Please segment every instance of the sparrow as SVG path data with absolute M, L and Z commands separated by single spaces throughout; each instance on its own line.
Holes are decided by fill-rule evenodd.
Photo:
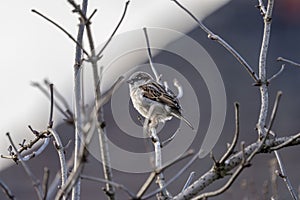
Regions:
M 130 97 L 132 101 L 134 107 L 143 117 L 152 121 L 154 120 L 157 122 L 165 123 L 166 121 L 170 120 L 174 117 L 184 121 L 192 129 L 194 129 L 192 125 L 181 113 L 182 109 L 178 99 L 174 93 L 170 89 L 166 88 L 162 85 L 153 79 L 151 75 L 145 72 L 138 71 L 132 74 L 128 80 L 129 86 Z M 149 111 L 151 107 L 155 107 L 152 112 L 150 117 L 149 115 Z

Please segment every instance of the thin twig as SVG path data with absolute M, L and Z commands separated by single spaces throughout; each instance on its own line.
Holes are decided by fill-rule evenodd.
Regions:
M 80 46 L 80 47 L 84 53 L 85 54 L 89 57 L 90 57 L 88 53 L 77 41 L 70 33 L 57 23 L 52 20 L 44 15 L 38 11 L 34 9 L 31 10 L 31 11 L 36 14 L 40 16 L 51 23 L 52 24 L 58 28 L 63 32 L 75 43 L 76 43 L 76 45 Z
M 233 140 L 228 148 L 226 152 L 222 157 L 219 162 L 220 163 L 224 163 L 224 161 L 228 159 L 232 154 L 234 150 L 234 149 L 236 146 L 239 136 L 240 128 L 239 129 L 240 124 L 239 107 L 239 103 L 237 102 L 234 103 L 235 109 L 235 132 Z
M 22 165 L 25 171 L 31 180 L 33 186 L 37 194 L 39 200 L 41 200 L 43 199 L 43 195 L 42 188 L 40 182 L 34 175 L 28 166 L 23 160 L 22 157 L 18 151 L 9 133 L 6 133 L 7 137 L 8 137 L 9 141 L 12 146 L 14 150 L 17 155 L 18 160 Z
M 37 82 L 31 82 L 31 85 L 38 88 L 47 98 L 51 99 L 51 97 L 47 90 L 40 84 Z M 65 112 L 65 110 L 56 102 L 58 101 L 54 101 L 54 104 L 57 109 L 61 112 L 61 114 L 65 116 L 68 121 L 70 120 L 70 114 Z
M 0 181 L 0 186 L 2 189 L 4 193 L 7 197 L 7 198 L 11 200 L 15 200 L 15 196 L 14 196 L 8 186 L 1 180 Z
M 300 67 L 300 64 L 296 62 L 290 60 L 282 57 L 278 57 L 277 60 L 278 61 L 286 62 L 287 63 L 293 65 L 297 67 Z
M 289 192 L 294 200 L 297 200 L 298 199 L 296 194 L 288 177 L 284 166 L 279 154 L 277 151 L 274 151 L 281 173 L 282 176 L 279 177 L 283 178 L 284 182 L 285 182 L 287 187 L 289 191 Z
M 53 126 L 53 113 L 54 97 L 53 88 L 53 84 L 51 84 L 49 85 L 50 89 L 50 115 L 49 117 L 48 128 L 52 128 Z
M 70 115 L 69 118 L 73 119 L 73 115 L 74 115 L 72 112 L 70 107 L 69 104 L 65 98 L 56 88 L 57 87 L 53 87 L 54 95 L 56 98 L 56 100 L 59 100 L 65 108 L 66 111 L 65 112 Z M 50 84 L 49 80 L 45 79 L 44 78 L 44 82 L 48 87 Z M 79 51 L 81 51 L 80 47 L 79 46 Z
M 210 30 L 199 20 L 198 20 L 196 16 L 194 15 L 186 8 L 180 3 L 176 0 L 170 0 L 172 1 L 176 4 L 190 16 L 197 22 L 200 28 L 208 34 L 208 38 L 212 39 L 212 40 L 216 41 L 224 47 L 229 52 L 242 64 L 253 79 L 256 83 L 259 82 L 259 78 L 258 77 L 252 68 L 237 51 L 232 47 L 224 40 L 219 36 L 215 34 Z
M 50 172 L 48 168 L 46 166 L 44 169 L 44 173 L 42 185 L 43 193 L 44 195 L 43 200 L 46 200 L 47 198 L 48 190 L 49 178 L 49 174 Z
M 282 64 L 281 69 L 275 74 L 270 78 L 269 78 L 267 82 L 269 83 L 274 79 L 278 77 L 283 71 L 285 68 L 285 64 Z
M 269 133 L 272 128 L 274 121 L 275 120 L 278 109 L 278 108 L 282 94 L 282 92 L 280 91 L 278 91 L 276 97 L 273 108 L 270 119 L 267 131 L 267 134 L 269 134 Z
M 29 124 L 29 129 L 33 132 L 36 137 L 27 144 L 22 144 L 20 148 L 18 149 L 18 153 L 21 154 L 22 152 L 27 150 L 30 149 L 42 139 L 46 138 L 46 140 L 47 140 L 48 131 L 39 132 L 35 130 L 34 131 L 30 125 Z M 8 156 L 1 155 L 1 158 L 14 159 L 16 158 L 16 155 L 12 155 Z M 43 150 L 46 146 L 43 145 L 47 144 L 48 144 L 48 141 L 46 141 L 45 140 L 43 144 L 39 149 Z M 37 150 L 39 151 L 41 150 Z M 30 157 L 32 157 L 31 155 Z M 24 161 L 24 158 L 23 159 Z
M 185 184 L 184 183 L 184 187 L 182 189 L 183 192 L 191 183 L 196 173 L 193 171 L 192 171 L 189 176 Z
M 93 182 L 104 183 L 108 183 L 114 185 L 115 187 L 124 191 L 133 199 L 137 198 L 136 197 L 136 195 L 128 189 L 128 188 L 121 184 L 114 182 L 103 179 L 85 175 L 81 175 L 80 178 L 84 180 L 95 181 Z
M 123 19 L 124 19 L 127 12 L 127 10 L 128 6 L 130 2 L 129 0 L 125 3 L 125 7 L 122 15 L 117 25 L 107 41 L 106 42 L 105 44 L 99 52 L 98 51 L 97 57 L 100 57 L 105 49 L 108 45 L 116 33 L 123 21 Z
M 160 77 L 155 68 L 153 64 L 153 56 L 152 56 L 150 43 L 147 31 L 147 29 L 145 26 L 143 29 L 146 41 L 148 56 L 149 63 L 152 71 L 154 75 L 157 82 L 160 82 Z
M 180 127 L 179 127 L 172 136 L 167 139 L 161 143 L 161 147 L 163 147 L 170 143 L 175 137 L 180 130 Z

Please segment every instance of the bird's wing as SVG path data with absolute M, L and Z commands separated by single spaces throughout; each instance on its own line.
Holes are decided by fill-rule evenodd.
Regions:
M 181 108 L 178 100 L 174 94 L 171 90 L 166 91 L 164 87 L 158 83 L 154 82 L 150 82 L 145 84 L 140 86 L 140 87 L 143 91 L 143 96 L 154 101 L 159 102 L 168 106 L 172 109 L 177 111 L 180 113 Z

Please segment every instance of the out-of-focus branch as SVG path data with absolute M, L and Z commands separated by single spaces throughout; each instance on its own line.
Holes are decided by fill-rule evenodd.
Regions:
M 104 176 L 107 181 L 112 181 L 112 172 L 108 147 L 107 140 L 107 135 L 106 135 L 104 119 L 103 112 L 98 102 L 101 100 L 100 82 L 100 78 L 103 74 L 99 75 L 98 66 L 97 62 L 101 57 L 102 53 L 113 37 L 120 25 L 123 20 L 126 13 L 129 1 L 126 2 L 124 11 L 122 17 L 106 44 L 97 55 L 94 43 L 93 34 L 92 34 L 90 18 L 87 18 L 75 1 L 71 0 L 67 0 L 74 8 L 73 12 L 78 13 L 86 28 L 89 46 L 90 48 L 90 55 L 88 60 L 90 61 L 92 65 L 95 96 L 95 110 L 100 112 L 96 112 L 96 123 L 97 131 L 99 135 L 100 151 L 103 169 Z M 107 183 L 105 191 L 108 198 L 112 200 L 115 199 L 115 189 L 111 184 Z
M 80 141 L 83 136 L 83 117 L 84 115 L 83 110 L 83 106 L 84 102 L 82 102 L 82 96 L 83 98 L 82 91 L 83 86 L 82 83 L 82 76 L 81 72 L 82 72 L 81 68 L 82 60 L 82 50 L 80 46 L 78 44 L 82 45 L 84 30 L 85 26 L 82 20 L 80 20 L 77 37 L 76 41 L 77 41 L 76 49 L 75 54 L 75 63 L 73 69 L 74 69 L 73 78 L 74 85 L 73 89 L 74 97 L 74 116 L 75 134 L 74 139 L 75 137 L 74 156 L 74 161 L 73 170 L 76 170 L 79 161 L 78 157 L 80 149 Z M 80 198 L 80 179 L 76 179 L 78 180 L 72 191 L 72 200 L 79 200 Z M 83 0 L 82 3 L 82 12 L 85 16 L 87 11 L 88 2 L 87 0 Z
M 0 181 L 0 186 L 2 189 L 4 193 L 7 197 L 7 198 L 11 200 L 15 200 L 15 196 L 14 196 L 8 186 L 1 180 Z
M 49 178 L 49 174 L 50 172 L 48 168 L 46 166 L 44 169 L 43 183 L 42 181 L 43 196 L 44 194 L 43 200 L 46 200 L 47 198 L 48 190 Z

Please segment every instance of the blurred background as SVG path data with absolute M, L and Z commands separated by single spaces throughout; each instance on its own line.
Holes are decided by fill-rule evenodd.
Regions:
M 255 126 L 257 122 L 260 103 L 260 96 L 258 88 L 252 85 L 253 81 L 241 65 L 222 47 L 217 43 L 209 40 L 204 32 L 197 27 L 188 32 L 189 36 L 196 40 L 206 49 L 217 65 L 224 82 L 227 98 L 227 116 L 222 134 L 213 150 L 214 156 L 218 159 L 225 152 L 227 143 L 231 142 L 234 131 L 234 112 L 233 103 L 237 100 L 240 104 L 240 141 L 246 141 L 246 145 L 256 141 L 257 137 Z M 204 19 L 204 23 L 214 32 L 221 36 L 239 52 L 257 72 L 258 60 L 262 36 L 263 22 L 259 11 L 255 6 L 257 1 L 243 1 L 233 0 Z M 275 2 L 267 66 L 268 78 L 280 70 L 281 64 L 276 61 L 277 57 L 282 56 L 299 62 L 300 42 L 300 2 L 296 0 L 279 0 Z M 299 91 L 300 77 L 300 69 L 287 64 L 284 72 L 270 83 L 270 106 L 274 101 L 277 91 L 283 91 L 283 95 L 273 130 L 279 136 L 289 136 L 300 131 L 300 109 L 299 105 L 300 99 Z M 211 199 L 269 199 L 275 193 L 272 189 L 271 178 L 273 173 L 272 162 L 274 153 L 255 156 L 250 168 L 245 169 L 229 190 L 224 194 Z M 29 179 L 20 165 L 16 165 L 14 164 L 0 172 L 0 177 L 11 189 L 18 199 L 35 199 L 36 195 Z M 107 130 L 109 139 L 123 148 L 136 152 L 145 151 L 145 142 L 141 139 L 130 137 L 124 134 L 115 126 L 109 103 L 105 108 L 105 113 L 107 125 Z M 44 153 L 28 162 L 37 177 L 41 179 L 43 174 L 43 169 L 46 165 L 50 170 L 50 181 L 54 178 L 59 166 L 57 155 L 51 143 Z M 298 170 L 300 166 L 299 153 L 299 146 L 285 148 L 279 152 L 281 156 L 292 184 L 298 191 L 300 174 Z M 176 181 L 170 185 L 169 190 L 173 195 L 180 191 L 191 171 L 195 171 L 197 178 L 209 170 L 213 163 L 209 156 L 198 160 Z M 49 38 L 41 38 L 30 46 L 22 49 L 22 43 L 15 45 L 15 50 L 8 51 L 16 55 L 16 59 L 27 60 L 21 53 L 26 49 L 35 55 L 37 51 L 48 52 L 47 46 L 54 42 L 64 45 L 66 39 L 60 35 L 61 41 L 53 41 Z M 114 181 L 128 187 L 131 191 L 136 192 L 147 178 L 148 174 L 138 174 L 126 173 L 114 170 Z M 40 119 L 39 110 L 33 110 L 25 114 L 18 110 L 11 110 L 11 119 L 17 116 L 24 116 L 15 118 L 24 122 L 24 134 L 30 134 L 25 127 L 29 124 L 42 129 L 47 122 L 48 118 L 42 119 L 36 124 L 32 124 L 28 116 L 34 116 Z M 104 198 L 101 188 L 105 185 L 82 180 L 82 199 Z M 167 52 L 162 52 L 154 57 L 154 61 L 171 66 L 180 71 L 187 63 L 183 60 L 175 59 Z M 99 177 L 103 176 L 101 164 L 90 155 L 83 174 Z M 199 77 L 193 77 L 193 71 L 187 69 L 185 75 L 191 78 L 191 82 L 200 82 L 198 98 L 202 105 L 208 105 L 207 90 L 204 84 L 199 81 Z M 55 47 L 59 51 L 70 51 L 62 57 L 54 57 L 49 53 L 47 58 L 56 60 L 58 65 L 60 60 L 68 60 L 67 66 L 72 66 L 74 53 L 72 44 L 67 47 Z M 73 137 L 73 127 L 65 123 L 56 124 L 57 130 L 61 135 L 64 145 Z M 37 98 L 44 99 L 42 106 L 48 108 L 49 102 L 33 87 L 34 95 L 19 96 L 16 91 L 15 97 L 18 103 L 22 105 L 22 99 L 29 97 L 33 99 Z M 200 132 L 207 129 L 207 122 L 210 115 L 210 109 L 202 106 L 201 113 Z M 288 191 L 282 180 L 278 178 L 277 183 L 279 199 L 290 199 Z M 173 176 L 183 166 L 186 161 L 181 161 L 167 170 L 165 174 L 166 180 Z M 49 24 L 42 22 L 35 32 L 48 31 L 58 34 Z M 204 136 L 198 133 L 196 138 L 190 148 L 197 150 L 202 142 Z M 226 180 L 219 180 L 204 190 L 211 191 L 222 186 Z M 43 67 L 43 62 L 47 62 L 35 56 L 31 64 Z M 70 18 L 75 25 L 75 17 L 67 12 L 71 16 L 64 16 L 60 19 L 61 23 Z M 1 85 L 2 90 L 19 81 L 10 79 L 5 86 Z M 166 124 L 166 129 L 178 125 L 178 121 L 174 120 Z M 120 199 L 127 199 L 126 193 L 118 190 L 117 195 Z M 4 99 L 6 95 L 2 93 L 1 104 L 11 105 L 9 100 Z M 40 81 L 47 77 L 37 74 L 31 79 Z M 21 19 L 14 19 L 15 26 L 22 26 Z M 5 39 L 13 41 L 17 36 L 16 31 L 12 32 L 12 37 Z M 70 79 L 72 75 L 71 70 L 62 69 Z M 72 144 L 66 151 L 67 158 L 71 156 Z M 71 98 L 71 85 L 65 94 L 67 98 Z M 26 8 L 18 7 L 11 11 L 12 15 L 20 9 Z M 190 18 L 185 17 L 186 23 L 194 23 Z M 22 138 L 14 138 L 14 132 L 12 135 L 16 142 L 21 142 Z M 50 77 L 54 83 L 63 81 Z M 132 116 L 137 115 L 132 108 L 130 112 Z M 0 199 L 6 199 L 1 192 Z M 35 16 L 31 20 L 40 21 Z M 9 130 L 1 130 L 3 135 Z M 157 187 L 153 184 L 149 191 Z M 22 51 L 18 51 L 18 45 L 21 46 Z M 59 73 L 50 70 L 45 68 L 51 73 Z M 21 66 L 23 71 L 28 66 Z M 13 73 L 21 73 L 18 69 Z M 6 122 L 12 126 L 14 122 Z M 117 13 L 121 13 L 121 6 Z M 168 138 L 166 134 L 161 138 Z M 67 23 L 67 27 L 73 27 Z M 6 124 L 3 120 L 0 124 Z M 76 32 L 75 26 L 72 31 Z

